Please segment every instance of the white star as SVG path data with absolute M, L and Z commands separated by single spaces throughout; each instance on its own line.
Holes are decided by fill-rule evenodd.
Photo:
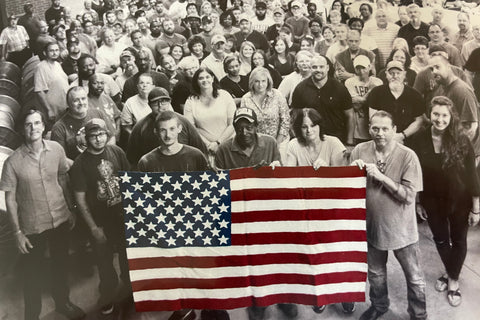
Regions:
M 173 214 L 174 212 L 174 207 L 170 206 L 169 206 L 165 208 L 166 213 L 169 214 Z
M 127 230 L 130 229 L 134 229 L 135 225 L 135 224 L 134 222 L 130 220 L 131 221 L 126 222 Z
M 183 218 L 179 212 L 175 217 L 174 216 L 176 222 L 182 222 L 183 220 Z
M 228 192 L 228 190 L 226 188 L 222 187 L 223 188 L 219 189 L 220 196 L 227 196 Z
M 165 223 L 165 219 L 166 217 L 162 214 L 160 214 L 156 217 L 158 224 L 163 223 Z
M 153 237 L 149 238 L 151 244 L 158 244 L 158 239 L 152 236 Z
M 220 220 L 220 216 L 222 216 L 217 212 L 216 211 L 212 214 L 211 215 L 212 219 L 215 220 Z
M 191 197 L 191 195 L 192 193 L 186 190 L 184 193 L 184 198 L 186 199 L 190 199 Z
M 145 236 L 146 234 L 146 230 L 142 229 L 138 230 L 138 235 L 141 236 Z
M 137 219 L 137 223 L 138 222 L 144 223 L 145 217 L 141 216 L 143 215 L 139 215 L 135 217 Z
M 163 200 L 159 198 L 159 199 L 156 200 L 156 203 L 158 207 L 163 207 L 165 203 L 164 200 Z
M 138 208 L 139 207 L 143 207 L 143 200 L 139 197 L 135 202 Z
M 223 202 L 221 206 L 219 206 L 220 212 L 228 212 L 228 208 L 230 207 L 226 206 Z
M 152 193 L 148 191 L 147 191 L 143 194 L 145 195 L 145 199 L 152 198 Z
M 208 198 L 210 196 L 211 192 L 207 189 L 204 190 L 200 193 L 202 194 L 204 198 Z
M 192 245 L 194 240 L 194 239 L 189 236 L 186 238 L 185 239 L 185 244 L 188 245 Z
M 203 240 L 204 244 L 204 245 L 209 244 L 211 244 L 211 240 L 212 240 L 209 236 L 205 236 Z
M 223 228 L 228 228 L 228 222 L 224 220 L 220 221 L 222 222 L 219 222 L 220 227 Z
M 186 230 L 190 229 L 193 230 L 193 225 L 194 225 L 191 221 L 187 221 L 185 224 Z
M 130 181 L 130 177 L 127 173 L 126 171 L 123 176 L 119 177 L 121 178 L 123 183 L 129 183 Z
M 189 182 L 190 178 L 190 176 L 186 173 L 185 173 L 180 177 L 182 178 L 182 182 Z
M 170 176 L 169 176 L 165 173 L 161 178 L 164 184 L 165 183 L 170 183 Z
M 133 237 L 133 235 L 131 235 L 127 240 L 129 243 L 129 245 L 134 244 L 136 244 L 137 238 Z
M 201 229 L 197 228 L 197 229 L 193 231 L 195 235 L 195 237 L 201 237 L 203 232 Z
M 198 219 L 198 221 L 202 221 L 202 216 L 198 211 L 195 215 L 192 216 L 195 217 L 196 222 Z
M 209 182 L 210 188 L 217 188 L 218 184 L 218 181 L 217 180 L 213 180 Z
M 172 195 L 174 195 L 168 191 L 167 190 L 164 194 L 165 199 L 172 199 Z
M 228 240 L 227 236 L 226 238 L 225 235 L 221 235 L 223 236 L 219 238 L 220 244 L 227 244 Z
M 181 206 L 183 202 L 179 197 L 174 200 L 172 201 L 174 202 L 176 206 Z
M 200 189 L 201 183 L 195 180 L 192 184 L 193 189 Z
M 213 235 L 217 237 L 219 236 L 220 230 L 216 228 L 212 230 L 211 229 L 212 235 Z
M 168 238 L 170 239 L 166 239 L 166 243 L 167 242 L 169 246 L 174 246 L 175 244 L 175 239 L 172 237 Z
M 202 207 L 203 211 L 205 214 L 209 214 L 212 208 L 208 205 L 206 205 Z
M 202 201 L 202 198 L 201 200 L 198 196 L 197 198 L 193 199 L 194 204 L 197 205 L 201 205 Z
M 222 180 L 222 179 L 226 180 L 226 174 L 223 170 L 222 172 L 219 172 L 218 175 L 218 180 Z
M 219 203 L 220 198 L 218 198 L 215 194 L 214 196 L 210 198 L 211 203 L 214 204 L 218 205 Z
M 172 185 L 174 188 L 174 190 L 181 190 L 181 188 L 182 184 L 177 181 L 173 184 Z
M 132 193 L 127 189 L 124 193 L 123 191 L 124 199 L 132 199 L 132 197 L 133 193 Z
M 150 230 L 155 230 L 156 226 L 156 225 L 151 222 L 147 225 L 149 231 Z
M 142 187 L 137 181 L 133 186 L 135 191 L 137 191 L 141 190 L 141 186 Z
M 141 178 L 143 183 L 146 184 L 148 183 L 148 185 L 151 181 L 151 177 L 150 177 L 146 174 Z
M 187 214 L 191 214 L 193 209 L 194 208 L 192 208 L 188 206 L 187 205 L 184 209 L 185 213 Z
M 205 172 L 201 175 L 200 176 L 202 179 L 202 181 L 208 181 L 209 179 L 209 175 Z
M 161 186 L 157 181 L 154 186 L 153 184 L 153 188 L 155 192 L 160 192 L 161 190 Z
M 133 207 L 129 204 L 125 209 L 126 214 L 133 214 L 134 212 L 134 207 Z
M 154 214 L 154 210 L 155 208 L 150 205 L 152 204 L 149 204 L 145 209 L 145 211 L 147 215 L 152 214 Z
M 162 230 L 158 230 L 160 231 L 156 231 L 158 232 L 156 233 L 159 238 L 165 238 L 165 232 Z
M 179 229 L 175 231 L 177 238 L 184 237 L 185 231 L 180 229 Z
M 208 219 L 207 221 L 203 222 L 204 228 L 207 229 L 211 229 L 212 221 L 211 223 Z
M 174 230 L 175 224 L 170 221 L 169 223 L 165 224 L 165 225 L 167 228 L 167 230 Z

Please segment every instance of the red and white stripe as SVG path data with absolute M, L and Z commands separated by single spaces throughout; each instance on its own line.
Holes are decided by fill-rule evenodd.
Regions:
M 364 301 L 367 266 L 367 252 L 365 214 L 366 177 L 357 167 L 323 168 L 316 171 L 309 167 L 286 168 L 239 169 L 230 171 L 232 226 L 232 247 L 192 247 L 165 249 L 151 247 L 127 249 L 130 267 L 130 274 L 137 311 L 192 309 L 231 309 L 255 305 L 265 306 L 277 303 L 295 303 L 309 305 L 321 305 L 339 302 Z

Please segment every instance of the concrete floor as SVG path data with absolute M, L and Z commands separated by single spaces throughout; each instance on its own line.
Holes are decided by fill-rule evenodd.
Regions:
M 420 238 L 421 260 L 427 283 L 427 306 L 430 319 L 475 320 L 480 319 L 480 308 L 478 296 L 480 292 L 480 227 L 476 227 L 470 230 L 468 240 L 469 247 L 466 261 L 461 275 L 460 286 L 463 298 L 462 304 L 456 308 L 450 307 L 446 298 L 446 293 L 439 293 L 435 291 L 434 286 L 435 280 L 442 274 L 442 265 L 431 238 L 431 234 L 427 225 L 424 223 L 420 225 Z M 167 320 L 171 313 L 167 312 L 136 313 L 132 305 L 128 303 L 124 303 L 122 308 L 118 307 L 113 315 L 103 316 L 99 313 L 96 303 L 98 296 L 97 284 L 98 280 L 96 271 L 91 275 L 81 275 L 78 265 L 72 258 L 71 299 L 88 313 L 87 320 L 101 319 L 138 320 Z M 23 313 L 23 305 L 21 281 L 13 267 L 9 272 L 0 277 L 0 320 L 21 320 Z M 389 320 L 397 320 L 408 319 L 406 295 L 406 286 L 402 271 L 394 256 L 390 255 L 388 267 L 389 271 L 389 288 L 391 303 L 391 309 L 380 319 Z M 320 315 L 315 314 L 309 306 L 299 306 L 299 315 L 297 319 L 307 320 L 312 319 L 357 319 L 369 307 L 369 302 L 357 303 L 357 308 L 353 315 L 344 315 L 340 304 L 328 306 L 324 312 Z M 48 293 L 44 293 L 41 320 L 64 320 L 62 316 L 55 313 L 53 301 Z M 280 320 L 284 319 L 283 315 L 274 305 L 267 309 L 267 320 Z M 245 308 L 228 311 L 232 320 L 248 320 Z

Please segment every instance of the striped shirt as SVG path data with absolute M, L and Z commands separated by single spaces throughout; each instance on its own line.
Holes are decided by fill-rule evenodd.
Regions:
M 0 35 L 0 45 L 7 45 L 7 52 L 14 52 L 21 51 L 27 47 L 28 45 L 29 38 L 28 34 L 23 26 L 18 25 L 15 27 L 9 27 L 11 26 L 5 28 Z

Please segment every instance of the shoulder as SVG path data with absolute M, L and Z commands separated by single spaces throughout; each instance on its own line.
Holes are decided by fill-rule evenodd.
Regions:
M 203 158 L 204 156 L 202 152 L 198 149 L 194 147 L 187 145 L 184 144 L 182 150 L 182 152 L 191 156 L 195 156 L 199 157 L 199 156 Z

